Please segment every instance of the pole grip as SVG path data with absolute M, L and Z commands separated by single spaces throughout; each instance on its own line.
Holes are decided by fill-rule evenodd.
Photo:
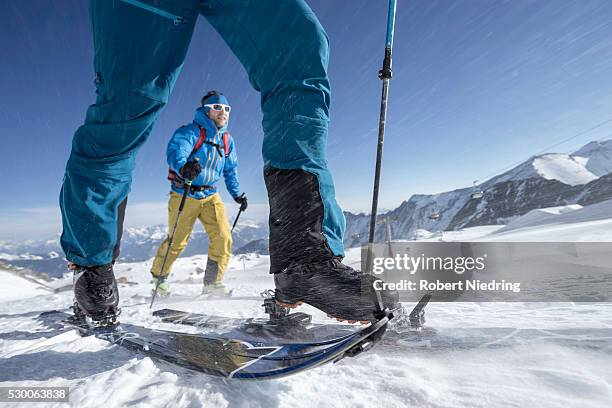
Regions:
M 179 207 L 179 213 L 183 210 L 185 202 L 190 190 L 191 190 L 192 180 L 188 179 L 184 181 L 184 186 L 185 184 L 184 190 L 181 201 Z M 195 158 L 193 162 L 199 162 L 199 158 Z

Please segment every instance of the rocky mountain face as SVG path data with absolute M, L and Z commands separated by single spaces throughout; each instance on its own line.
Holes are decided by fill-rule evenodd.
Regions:
M 265 238 L 257 239 L 250 242 L 243 246 L 238 248 L 233 251 L 235 255 L 240 254 L 255 253 L 263 255 L 269 255 L 269 241 L 267 237 Z
M 379 216 L 379 222 L 376 229 L 376 240 L 397 239 L 412 239 L 417 230 L 422 229 L 433 231 L 453 230 L 475 226 L 504 224 L 515 218 L 535 209 L 573 204 L 590 205 L 612 198 L 612 140 L 589 143 L 570 155 L 560 154 L 547 154 L 534 157 L 508 171 L 472 188 L 459 189 L 434 195 L 414 195 L 404 202 L 396 209 Z M 369 215 L 346 213 L 347 221 L 347 233 L 345 237 L 345 245 L 352 246 L 367 243 L 369 231 Z M 482 197 L 473 198 L 473 193 L 482 191 Z

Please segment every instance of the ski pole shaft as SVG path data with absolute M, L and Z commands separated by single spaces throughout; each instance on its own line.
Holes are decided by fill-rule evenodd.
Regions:
M 192 180 L 185 180 L 184 184 L 185 186 L 181 201 L 178 210 L 176 219 L 171 233 L 168 238 L 168 244 L 164 258 L 162 264 L 160 271 L 160 277 L 163 272 L 169 253 L 173 240 L 178 224 L 180 216 L 182 212 L 188 195 L 190 190 L 191 190 Z M 156 298 L 161 281 L 158 277 L 153 293 L 152 298 L 150 305 L 150 309 L 152 309 L 154 302 Z M 195 162 L 199 161 L 196 157 Z
M 383 66 L 378 75 L 382 82 L 382 90 L 378 137 L 377 152 L 374 183 L 370 226 L 366 264 L 366 268 L 370 272 L 370 265 L 372 261 L 372 251 L 375 235 L 380 179 L 386 120 L 389 83 L 392 76 L 392 51 L 395 20 L 396 4 L 396 0 L 389 0 L 389 5 L 387 21 L 387 27 L 385 51 Z M 379 291 L 375 290 L 375 305 L 378 312 L 382 312 L 383 308 L 382 298 Z
M 371 217 L 369 237 L 369 245 L 374 242 L 380 181 L 380 177 L 386 122 L 387 105 L 388 97 L 389 83 L 392 76 L 392 52 L 395 18 L 396 4 L 396 0 L 389 0 L 389 10 L 387 24 L 387 33 L 385 50 L 385 54 L 383 62 L 383 67 L 379 72 L 378 76 L 383 81 L 380 112 L 378 138 L 376 163 Z
M 239 210 L 239 211 L 236 217 L 232 227 L 231 230 L 232 234 L 233 232 L 233 231 L 236 225 L 242 211 L 243 210 Z
M 231 227 L 231 231 L 232 233 L 234 229 L 242 212 L 242 204 L 241 206 L 233 224 L 232 229 Z M 243 194 L 239 197 L 244 197 L 245 193 L 241 193 Z

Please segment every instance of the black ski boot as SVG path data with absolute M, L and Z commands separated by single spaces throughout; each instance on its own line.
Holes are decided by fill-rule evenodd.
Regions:
M 367 274 L 361 273 L 341 263 L 340 258 L 334 256 L 322 232 L 324 209 L 316 176 L 303 170 L 285 170 L 270 168 L 265 171 L 265 178 L 270 205 L 270 251 L 271 273 L 275 274 L 276 300 L 283 306 L 307 303 L 340 320 L 355 321 L 373 321 L 382 318 L 376 311 L 373 282 L 379 279 Z M 384 310 L 394 310 L 400 307 L 398 291 L 380 290 Z
M 71 264 L 70 269 L 73 269 L 73 283 L 75 299 L 75 303 L 74 308 L 75 318 L 84 318 L 87 323 L 93 327 L 110 327 L 118 324 L 118 317 L 120 312 L 118 306 L 119 298 L 117 284 L 114 276 L 112 264 L 86 267 Z
M 383 317 L 376 314 L 374 289 L 373 285 L 375 280 L 379 279 L 369 274 L 359 272 L 341 263 L 339 259 L 333 258 L 327 261 L 292 266 L 274 275 L 275 281 L 277 302 L 284 306 L 297 305 L 303 302 L 315 307 L 327 313 L 331 317 L 352 322 L 363 322 L 377 320 Z M 383 306 L 391 311 L 400 308 L 398 291 L 380 290 Z

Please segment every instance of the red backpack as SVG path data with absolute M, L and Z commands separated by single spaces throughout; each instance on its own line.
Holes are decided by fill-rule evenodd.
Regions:
M 223 146 L 207 140 L 206 135 L 206 131 L 204 127 L 201 127 L 199 136 L 193 149 L 189 157 L 193 156 L 194 153 L 205 143 L 214 146 L 217 150 L 220 156 L 222 156 L 221 147 L 223 147 L 223 150 L 226 160 L 229 155 L 229 139 L 230 135 L 227 131 L 223 133 L 222 138 L 223 142 Z M 167 179 L 174 183 L 175 182 L 182 183 L 183 181 L 182 177 L 169 167 Z

